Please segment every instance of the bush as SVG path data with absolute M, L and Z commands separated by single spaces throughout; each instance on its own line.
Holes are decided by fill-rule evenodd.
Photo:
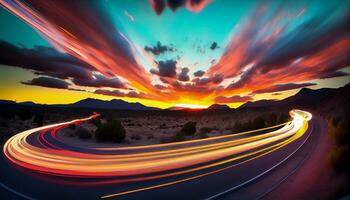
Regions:
M 92 137 L 90 133 L 86 128 L 80 127 L 76 130 L 75 134 L 81 139 L 90 139 Z
M 125 129 L 122 125 L 120 121 L 116 119 L 112 119 L 110 120 L 109 120 L 105 123 L 99 123 L 95 132 L 95 137 L 97 141 L 105 141 L 122 142 L 125 138 L 126 133 Z
M 350 173 L 350 159 L 349 161 L 350 153 L 350 119 L 331 119 L 331 123 L 328 123 L 328 131 L 332 140 L 333 140 L 334 144 L 334 146 L 331 150 L 329 157 L 331 166 L 338 172 L 345 172 Z
M 174 141 L 178 142 L 179 141 L 184 141 L 185 140 L 185 136 L 184 132 L 180 131 L 179 131 L 177 132 L 176 132 L 174 137 Z
M 187 122 L 182 128 L 180 132 L 181 132 L 186 135 L 191 135 L 195 134 L 196 130 L 196 122 Z

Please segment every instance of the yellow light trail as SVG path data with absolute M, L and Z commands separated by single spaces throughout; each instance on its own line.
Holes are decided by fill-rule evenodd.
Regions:
M 312 117 L 310 113 L 299 110 L 292 110 L 290 113 L 292 120 L 281 125 L 243 133 L 176 143 L 144 146 L 130 147 L 130 150 L 136 149 L 141 150 L 146 149 L 150 152 L 133 153 L 128 151 L 128 147 L 118 148 L 91 148 L 92 153 L 84 153 L 62 149 L 49 148 L 51 144 L 47 146 L 36 146 L 29 143 L 28 136 L 43 131 L 49 134 L 51 129 L 59 129 L 73 123 L 79 123 L 99 116 L 96 114 L 90 117 L 57 124 L 49 125 L 24 131 L 10 138 L 5 144 L 3 150 L 6 157 L 11 161 L 16 164 L 26 168 L 44 173 L 55 174 L 61 176 L 94 177 L 114 177 L 119 176 L 126 177 L 125 182 L 130 181 L 146 180 L 171 176 L 192 172 L 217 166 L 251 156 L 259 157 L 266 154 L 257 155 L 260 153 L 266 151 L 270 152 L 280 148 L 302 136 L 307 131 L 307 123 Z M 278 127 L 283 125 L 283 127 L 277 130 L 253 136 L 247 136 L 252 133 Z M 163 173 L 163 174 L 137 178 L 127 178 L 134 175 L 143 176 L 153 173 Z M 115 150 L 125 150 L 125 154 L 116 154 Z M 166 173 L 167 170 L 179 170 L 172 173 Z M 230 158 L 219 162 L 215 161 L 225 158 Z M 193 167 L 186 170 L 180 170 L 185 167 Z M 197 168 L 191 166 L 203 164 Z M 246 137 L 238 139 L 237 135 Z M 205 164 L 209 162 L 214 162 L 211 164 Z

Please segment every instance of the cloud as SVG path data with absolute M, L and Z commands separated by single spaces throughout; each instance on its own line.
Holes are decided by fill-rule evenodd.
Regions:
M 100 94 L 110 96 L 122 97 L 139 98 L 144 98 L 144 94 L 143 93 L 139 93 L 135 91 L 121 92 L 123 91 L 117 90 L 109 90 L 99 89 L 94 91 L 95 94 Z
M 159 84 L 156 84 L 154 85 L 157 89 L 162 90 L 167 89 L 167 87 L 163 85 Z
M 22 84 L 37 86 L 52 88 L 61 89 L 68 89 L 68 86 L 71 84 L 67 82 L 56 78 L 46 77 L 38 77 L 26 82 L 22 82 Z
M 127 88 L 125 84 L 120 79 L 116 78 L 107 78 L 101 75 L 92 75 L 94 76 L 88 79 L 82 79 L 76 78 L 72 80 L 73 83 L 80 86 L 95 87 L 106 87 L 117 88 L 121 88 L 125 89 Z
M 101 75 L 94 75 L 94 68 L 87 64 L 69 55 L 57 52 L 57 51 L 51 48 L 38 46 L 33 49 L 28 49 L 15 46 L 3 41 L 0 41 L 0 48 L 3 52 L 0 56 L 0 63 L 11 66 L 21 67 L 21 68 L 33 70 L 36 75 L 55 77 L 59 79 L 71 79 L 74 84 L 78 86 L 99 87 L 126 88 L 125 84 L 119 78 L 108 78 Z
M 89 77 L 91 74 L 91 72 L 94 68 L 90 65 L 82 61 L 64 53 L 60 53 L 53 49 L 48 47 L 37 46 L 33 49 L 29 49 L 22 47 L 18 47 L 9 43 L 4 41 L 0 41 L 0 49 L 3 51 L 0 55 L 0 63 L 5 65 L 14 66 L 20 67 L 26 69 L 34 70 L 37 75 L 44 75 L 51 76 L 63 79 L 66 79 L 70 77 L 81 78 Z
M 223 96 L 219 96 L 214 99 L 215 103 L 240 103 L 250 101 L 254 99 L 250 96 L 242 96 L 236 95 L 234 96 L 229 97 Z
M 299 84 L 295 83 L 289 83 L 285 84 L 278 84 L 271 86 L 267 88 L 262 89 L 251 92 L 255 94 L 266 93 L 270 93 L 283 91 L 295 89 L 302 88 L 310 86 L 314 86 L 318 84 L 314 83 L 303 83 Z
M 336 72 L 331 72 L 327 73 L 327 72 L 321 75 L 320 78 L 323 79 L 334 78 L 336 77 L 349 76 L 350 74 L 346 72 L 340 71 L 334 71 Z
M 172 11 L 176 11 L 178 8 L 183 6 L 187 8 L 189 10 L 193 12 L 200 12 L 205 6 L 211 2 L 211 0 L 150 0 L 150 4 L 154 11 L 155 11 L 157 15 L 160 15 L 166 7 L 169 7 Z
M 160 41 L 158 41 L 156 46 L 153 47 L 145 46 L 144 50 L 147 52 L 150 52 L 157 56 L 164 53 L 168 51 L 174 51 L 174 49 L 175 48 L 164 45 L 162 45 Z
M 195 74 L 192 74 L 196 77 L 202 77 L 205 73 L 205 71 L 199 70 L 193 73 Z
M 214 49 L 218 48 L 218 46 L 216 42 L 213 42 L 210 47 L 211 50 L 216 50 Z
M 185 67 L 186 68 L 182 68 L 180 74 L 178 75 L 178 79 L 179 81 L 183 81 L 184 82 L 189 81 L 190 78 L 188 74 L 189 72 L 189 68 Z
M 177 61 L 173 60 L 168 60 L 164 61 L 159 61 L 158 64 L 158 69 L 152 69 L 151 72 L 152 74 L 156 74 L 160 76 L 161 77 L 168 77 L 172 78 L 176 77 L 176 67 Z

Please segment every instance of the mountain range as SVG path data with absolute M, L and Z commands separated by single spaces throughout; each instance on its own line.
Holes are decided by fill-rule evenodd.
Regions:
M 348 110 L 350 109 L 350 83 L 342 87 L 335 89 L 329 88 L 315 89 L 303 88 L 296 94 L 282 100 L 261 100 L 252 102 L 248 102 L 236 109 L 240 110 L 245 109 L 268 108 L 277 108 L 281 107 L 286 108 L 304 108 L 315 109 L 321 112 L 328 112 L 337 113 L 341 115 L 346 115 Z M 11 105 L 38 106 L 42 106 L 72 108 L 80 108 L 103 109 L 135 110 L 161 110 L 158 108 L 146 106 L 140 103 L 131 103 L 121 100 L 115 99 L 108 101 L 90 98 L 87 98 L 71 104 L 53 104 L 55 105 L 38 104 L 31 102 L 25 102 L 17 103 L 14 101 L 0 100 L 0 105 Z M 231 109 L 227 105 L 213 104 L 206 109 L 209 110 L 222 110 Z M 178 107 L 174 106 L 167 109 L 168 110 L 188 110 L 188 108 Z

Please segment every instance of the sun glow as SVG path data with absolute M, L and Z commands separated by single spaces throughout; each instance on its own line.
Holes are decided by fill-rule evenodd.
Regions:
M 201 105 L 189 104 L 177 104 L 174 106 L 179 107 L 187 108 L 194 109 L 205 109 L 208 107 L 206 106 Z

